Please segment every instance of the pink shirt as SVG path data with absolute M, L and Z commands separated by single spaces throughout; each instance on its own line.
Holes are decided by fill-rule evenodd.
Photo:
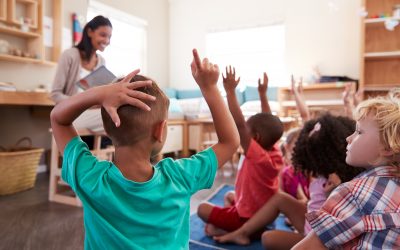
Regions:
M 251 139 L 248 150 L 242 165 L 239 170 L 235 185 L 235 191 L 236 195 L 235 200 L 235 205 L 240 217 L 249 218 L 253 216 L 257 211 L 260 208 L 277 192 L 279 187 L 278 180 L 278 174 L 283 165 L 283 159 L 280 151 L 276 145 L 273 146 L 272 150 L 268 151 L 264 149 L 253 139 Z
M 319 177 L 314 179 L 310 182 L 309 193 L 310 191 L 310 198 L 307 204 L 307 213 L 318 210 L 322 207 L 327 198 L 327 196 L 324 190 L 324 184 L 326 183 L 327 179 L 323 177 Z M 310 225 L 307 220 L 305 220 L 304 231 L 304 235 L 307 235 L 311 230 L 312 229 Z

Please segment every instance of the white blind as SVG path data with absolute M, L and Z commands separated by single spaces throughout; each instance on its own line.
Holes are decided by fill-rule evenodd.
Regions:
M 263 71 L 268 73 L 270 86 L 282 86 L 288 84 L 288 79 L 286 71 L 285 56 L 285 32 L 283 23 L 277 25 L 273 25 L 251 28 L 240 29 L 218 32 L 211 32 L 206 35 L 206 52 L 211 61 L 216 63 L 221 67 L 220 70 L 225 73 L 225 66 L 230 65 L 235 66 L 237 74 L 241 77 L 240 86 L 257 86 L 258 78 L 262 77 Z M 219 79 L 222 83 L 222 78 Z
M 107 67 L 117 76 L 122 76 L 127 74 L 137 68 L 141 68 L 141 74 L 146 74 L 146 62 L 147 38 L 146 21 L 140 19 L 134 16 L 98 2 L 94 1 L 90 1 L 89 4 L 87 16 L 87 21 L 98 15 L 102 15 L 110 19 L 113 29 L 110 45 L 106 48 L 104 52 L 100 52 L 105 58 Z

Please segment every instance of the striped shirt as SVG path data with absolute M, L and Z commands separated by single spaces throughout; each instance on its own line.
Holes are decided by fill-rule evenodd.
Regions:
M 400 178 L 395 174 L 399 171 L 398 167 L 388 166 L 381 166 L 365 171 L 351 181 L 342 184 L 332 192 L 320 210 L 307 213 L 306 217 L 315 232 L 326 247 L 336 249 L 400 249 Z

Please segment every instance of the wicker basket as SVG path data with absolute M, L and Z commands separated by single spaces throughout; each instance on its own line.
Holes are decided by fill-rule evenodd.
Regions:
M 0 149 L 0 171 L 0 195 L 4 195 L 11 194 L 28 189 L 33 187 L 36 181 L 37 169 L 39 161 L 44 149 L 40 148 L 31 148 L 31 140 L 26 137 L 18 141 L 16 145 L 9 149 Z M 23 147 L 19 146 L 23 141 L 28 141 L 30 145 L 27 147 Z

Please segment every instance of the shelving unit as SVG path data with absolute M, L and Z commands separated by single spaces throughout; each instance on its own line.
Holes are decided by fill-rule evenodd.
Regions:
M 61 20 L 62 12 L 62 0 L 4 0 L 0 0 L 0 38 L 9 42 L 11 48 L 8 54 L 0 54 L 0 61 L 23 63 L 30 63 L 39 64 L 47 66 L 55 66 L 61 53 L 61 36 L 62 24 Z M 49 3 L 52 10 L 53 26 L 53 47 L 49 49 L 45 49 L 44 43 L 43 14 L 44 2 Z M 24 29 L 20 21 L 26 19 L 32 20 Z
M 400 21 L 400 18 L 387 17 L 383 18 L 367 18 L 362 19 L 361 26 L 361 48 L 360 71 L 360 86 L 364 91 L 364 97 L 373 96 L 387 93 L 391 88 L 400 86 L 400 27 L 398 26 L 392 31 L 386 29 L 385 24 L 386 20 L 392 19 Z M 362 3 L 369 16 L 379 15 L 382 13 L 393 13 L 393 6 L 400 2 L 397 0 L 363 0 Z
M 303 86 L 303 95 L 305 99 L 307 105 L 310 109 L 311 112 L 324 110 L 328 110 L 332 113 L 337 114 L 342 114 L 343 110 L 342 94 L 345 88 L 346 82 L 338 82 L 334 83 L 323 83 L 308 85 Z M 298 116 L 296 105 L 293 95 L 289 87 L 279 88 L 278 96 L 278 100 L 280 104 L 280 116 L 286 117 L 291 116 Z

